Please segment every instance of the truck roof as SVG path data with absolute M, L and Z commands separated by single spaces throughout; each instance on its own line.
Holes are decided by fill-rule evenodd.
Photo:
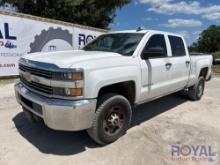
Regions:
M 111 33 L 140 33 L 144 34 L 149 32 L 153 32 L 165 34 L 172 35 L 176 36 L 183 37 L 182 35 L 175 33 L 168 32 L 155 30 L 149 30 L 145 29 L 147 30 L 128 30 L 116 31 L 108 32 Z

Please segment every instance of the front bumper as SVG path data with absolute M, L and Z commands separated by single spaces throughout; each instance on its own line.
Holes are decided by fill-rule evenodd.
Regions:
M 31 112 L 44 120 L 44 122 L 48 127 L 56 130 L 60 130 L 73 131 L 82 130 L 90 128 L 94 119 L 96 106 L 96 99 L 82 100 L 73 101 L 69 100 L 57 99 L 53 99 L 42 96 L 34 93 L 25 88 L 25 86 L 20 82 L 15 85 L 15 92 L 17 101 L 27 110 Z

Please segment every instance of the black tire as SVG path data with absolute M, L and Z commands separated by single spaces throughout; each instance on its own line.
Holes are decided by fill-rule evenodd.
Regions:
M 111 143 L 115 141 L 120 137 L 125 134 L 130 125 L 132 113 L 132 109 L 130 104 L 128 100 L 124 97 L 120 95 L 114 94 L 105 94 L 99 98 L 98 103 L 97 109 L 95 115 L 95 119 L 94 119 L 92 127 L 89 129 L 87 131 L 90 137 L 96 142 L 101 145 L 105 145 Z
M 205 86 L 205 78 L 203 77 L 199 77 L 199 78 L 197 82 L 194 86 L 190 87 L 189 87 L 188 91 L 188 95 L 190 99 L 196 101 L 196 100 L 200 100 L 203 95 Z

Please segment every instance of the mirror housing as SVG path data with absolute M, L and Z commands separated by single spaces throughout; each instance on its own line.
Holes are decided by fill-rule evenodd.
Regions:
M 143 50 L 142 55 L 141 54 L 142 59 L 154 58 L 159 57 L 163 57 L 164 55 L 164 49 L 160 47 L 150 47 L 152 48 L 145 49 Z

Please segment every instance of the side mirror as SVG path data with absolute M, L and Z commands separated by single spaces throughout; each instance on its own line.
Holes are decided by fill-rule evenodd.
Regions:
M 152 48 L 145 49 L 143 50 L 142 55 L 141 54 L 142 59 L 154 58 L 159 57 L 163 57 L 164 55 L 164 48 L 158 47 L 150 47 Z

